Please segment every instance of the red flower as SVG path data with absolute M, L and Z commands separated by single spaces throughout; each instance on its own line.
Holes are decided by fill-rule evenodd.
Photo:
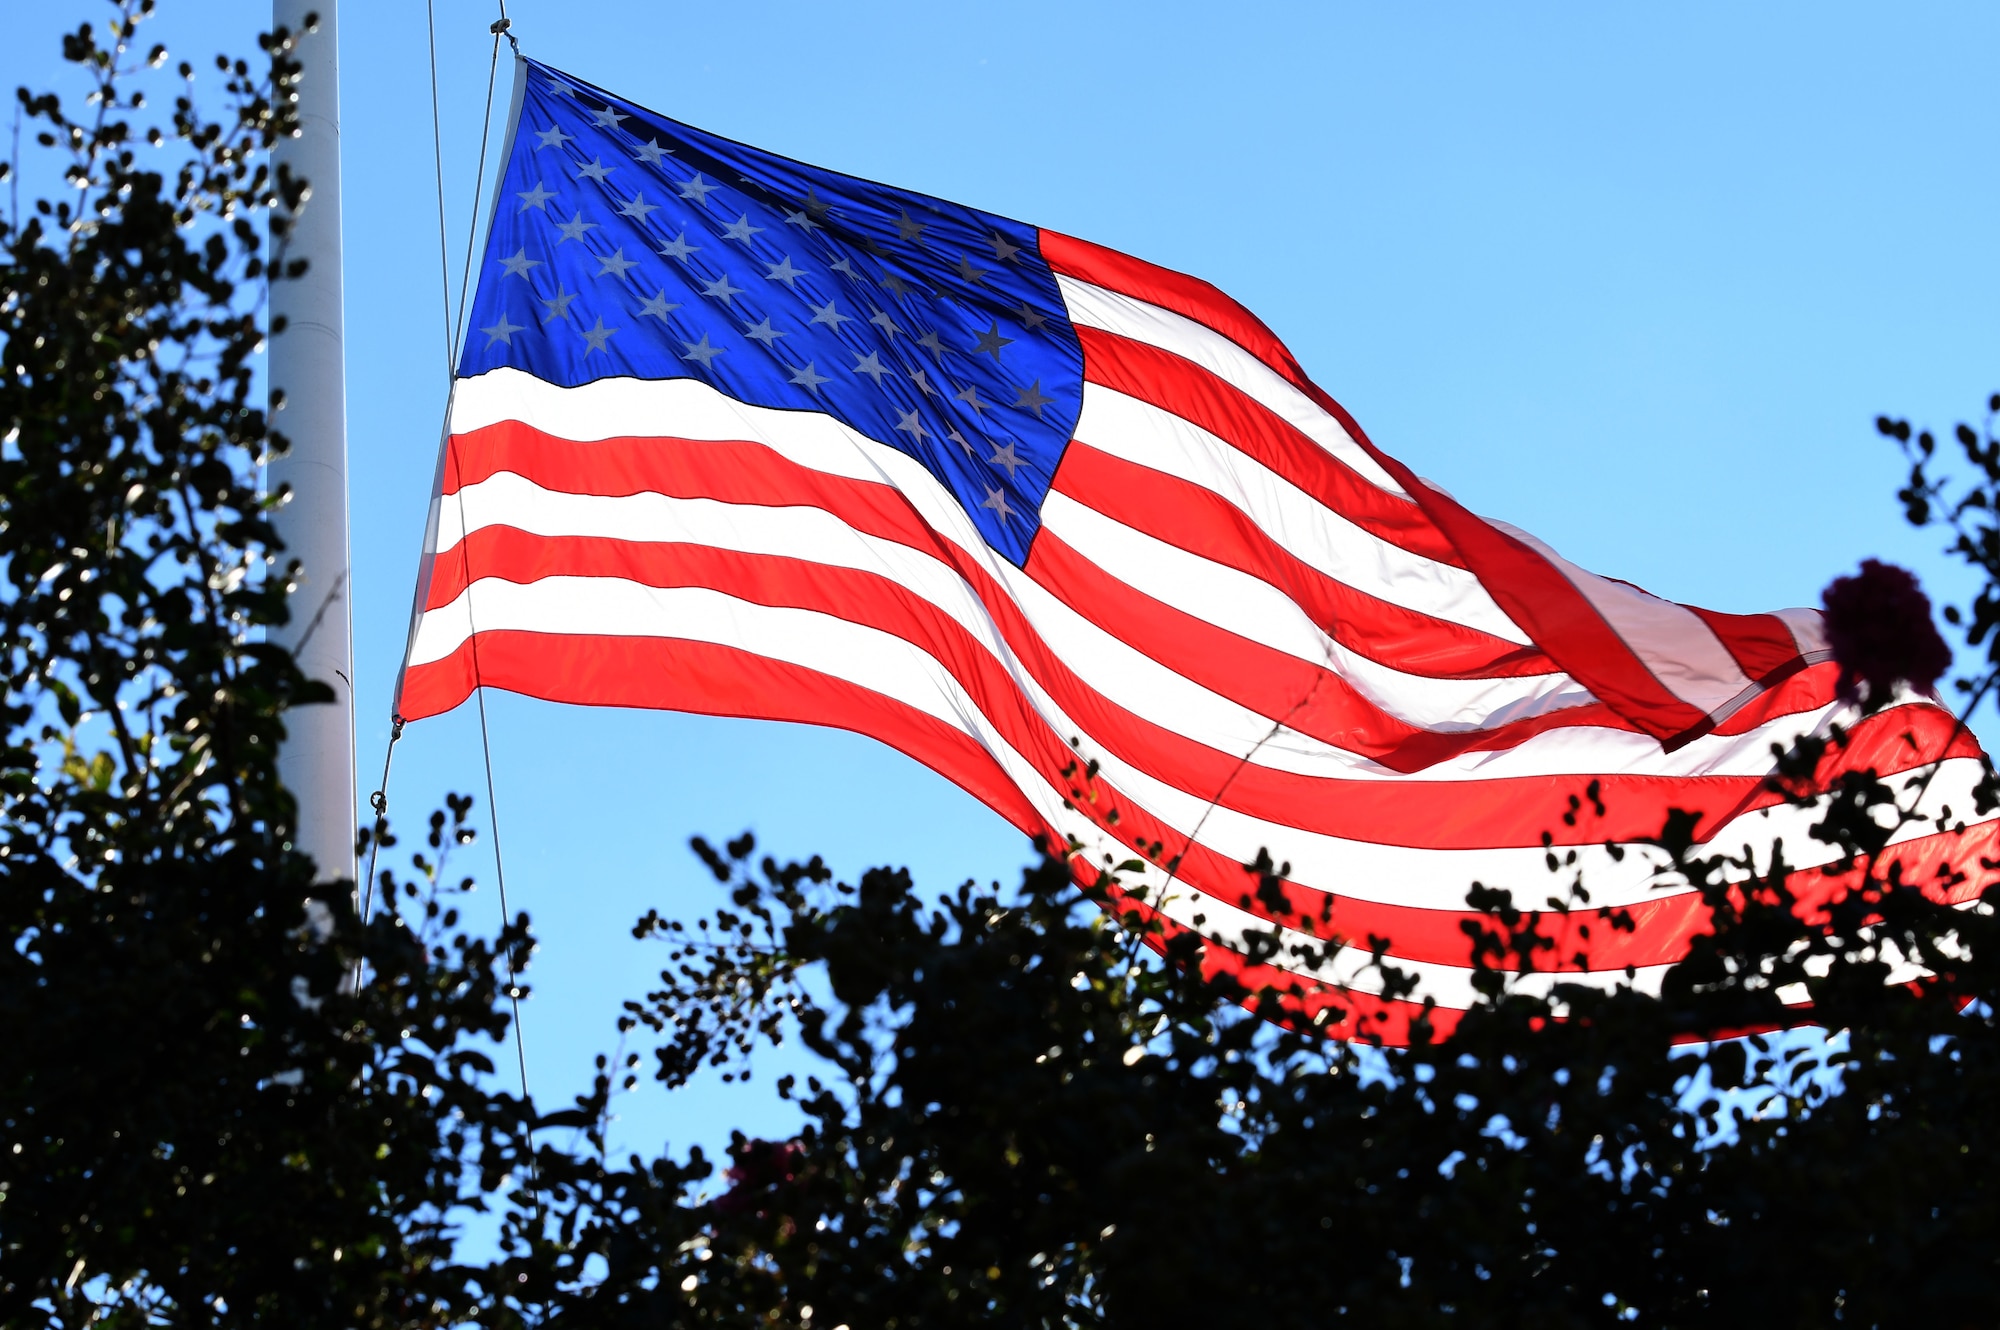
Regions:
M 737 1161 L 724 1175 L 732 1187 L 714 1200 L 715 1211 L 727 1215 L 741 1214 L 755 1209 L 761 1193 L 794 1180 L 804 1159 L 804 1148 L 796 1142 L 772 1142 L 761 1140 L 748 1140 L 730 1148 Z
M 1863 561 L 1858 575 L 1838 577 L 1823 592 L 1828 640 L 1836 661 L 1841 667 L 1841 690 L 1853 694 L 1858 683 L 1866 682 L 1870 699 L 1883 701 L 1899 680 L 1928 693 L 1951 664 L 1952 653 L 1932 622 L 1931 604 L 1914 574 L 1898 566 L 1870 559 Z

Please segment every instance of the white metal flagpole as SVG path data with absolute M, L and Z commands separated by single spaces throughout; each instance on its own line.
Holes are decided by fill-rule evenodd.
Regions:
M 307 259 L 309 268 L 300 278 L 271 282 L 271 317 L 285 319 L 285 330 L 270 340 L 270 385 L 284 396 L 273 425 L 290 439 L 289 454 L 269 464 L 270 487 L 291 486 L 292 500 L 275 515 L 288 558 L 300 560 L 303 576 L 292 598 L 292 621 L 271 640 L 292 650 L 305 674 L 332 687 L 335 703 L 302 707 L 286 716 L 288 736 L 279 758 L 280 773 L 299 804 L 294 844 L 315 861 L 322 882 L 355 878 L 356 821 L 347 460 L 345 422 L 337 0 L 273 0 L 273 23 L 299 33 L 310 14 L 317 14 L 317 29 L 300 38 L 299 136 L 279 142 L 274 160 L 307 181 L 311 195 L 296 219 L 285 257 Z

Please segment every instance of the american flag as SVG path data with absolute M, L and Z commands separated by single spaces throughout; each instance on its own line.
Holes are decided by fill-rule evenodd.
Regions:
M 1594 905 L 1630 908 L 1634 931 L 1548 929 L 1584 962 L 1560 979 L 1655 985 L 1704 921 L 1696 896 L 1658 881 L 1655 858 L 1610 846 L 1658 834 L 1671 808 L 1693 810 L 1712 849 L 1768 851 L 1775 837 L 1806 868 L 1834 857 L 1808 834 L 1814 812 L 1785 806 L 1766 787 L 1773 747 L 1857 718 L 1840 696 L 1817 611 L 1734 616 L 1683 606 L 1579 569 L 1521 531 L 1474 515 L 1374 445 L 1257 318 L 1208 284 L 1102 247 L 947 201 L 811 167 L 680 124 L 541 64 L 521 62 L 508 145 L 456 383 L 397 710 L 407 720 L 446 712 L 484 685 L 557 701 L 811 722 L 868 734 L 939 771 L 1027 832 L 1070 847 L 1083 875 L 1112 865 L 1137 907 L 1206 939 L 1207 963 L 1306 992 L 1299 1004 L 1342 1033 L 1365 1021 L 1393 1039 L 1416 1007 L 1381 996 L 1368 938 L 1449 1014 L 1472 1003 L 1467 891 L 1475 881 L 1538 905 L 1580 873 Z M 1840 765 L 1930 775 L 1925 808 L 1971 810 L 1980 752 L 1940 705 L 1913 695 L 1857 725 Z M 1993 845 L 1990 822 L 1971 836 L 1911 830 L 1892 851 L 1918 881 Z M 1280 915 L 1244 872 L 1262 849 L 1290 867 Z M 1281 948 L 1269 962 L 1246 965 L 1244 938 L 1278 923 Z M 1315 967 L 1329 937 L 1356 944 Z

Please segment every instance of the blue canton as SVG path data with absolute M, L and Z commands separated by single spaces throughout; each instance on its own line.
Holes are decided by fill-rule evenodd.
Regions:
M 470 377 L 506 365 L 567 387 L 612 377 L 697 379 L 746 404 L 823 412 L 917 460 L 955 495 L 989 545 L 1019 566 L 1040 526 L 1040 507 L 1081 408 L 1083 358 L 1054 277 L 1040 257 L 1034 228 L 972 208 L 811 167 L 680 124 L 529 60 L 509 158 L 504 167 L 459 374 Z

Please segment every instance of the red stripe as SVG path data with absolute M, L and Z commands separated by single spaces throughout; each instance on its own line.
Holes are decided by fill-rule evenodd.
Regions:
M 1574 974 L 1579 949 L 1589 952 L 1590 967 L 1601 973 L 1678 961 L 1693 937 L 1708 930 L 1711 916 L 1696 894 L 1686 893 L 1629 908 L 1635 928 L 1629 933 L 1609 927 L 1591 910 L 1563 916 L 1530 913 L 1530 917 L 1556 944 L 1544 961 Z M 1284 996 L 1283 1007 L 1300 1021 L 1338 1039 L 1371 1034 L 1392 1045 L 1407 1042 L 1410 1023 L 1425 1013 L 1421 1003 L 1386 999 L 1304 980 L 1297 974 L 1266 965 L 1255 965 L 1238 952 L 1207 944 L 1201 954 L 1206 975 L 1230 974 L 1253 994 L 1269 989 Z M 2000 849 L 2000 824 L 1982 823 L 1963 833 L 1936 833 L 1888 849 L 1872 867 L 1879 878 L 1901 864 L 1903 880 L 1921 885 L 1932 898 L 1954 905 L 1978 898 L 1986 883 L 1975 879 L 1947 889 L 1936 885 L 1954 876 L 1954 867 L 1991 860 Z M 1824 905 L 1860 885 L 1865 871 L 1859 867 L 1841 874 L 1796 873 L 1790 881 L 1801 914 L 1814 918 Z M 1119 913 L 1136 913 L 1160 927 L 1155 949 L 1165 950 L 1165 940 L 1192 932 L 1123 893 L 1113 892 Z M 1461 1018 L 1460 1010 L 1439 1005 L 1429 1014 L 1435 1036 L 1448 1035 Z M 1373 935 L 1390 938 L 1389 960 L 1412 955 L 1396 935 L 1378 931 Z M 1455 914 L 1452 920 L 1491 929 L 1494 921 L 1487 915 Z M 1577 935 L 1579 927 L 1592 927 L 1588 940 Z M 1330 1013 L 1325 1022 L 1313 1019 L 1323 1009 Z M 1405 915 L 1448 914 L 1410 910 Z M 1342 935 L 1366 938 L 1366 932 Z
M 1557 664 L 1601 700 L 1644 731 L 1664 740 L 1690 732 L 1706 720 L 1705 714 L 1665 688 L 1596 609 L 1556 566 L 1530 547 L 1461 507 L 1456 501 L 1423 483 L 1413 472 L 1359 435 L 1355 436 L 1419 502 L 1456 545 L 1493 599 Z
M 1385 601 L 1315 569 L 1279 544 L 1255 520 L 1217 493 L 1097 449 L 1084 438 L 1071 443 L 1052 481 L 1052 488 L 1129 527 L 1215 563 L 1241 571 L 1275 587 L 1300 607 L 1311 621 L 1352 651 L 1404 673 L 1443 679 L 1497 678 L 1553 674 L 1558 668 L 1543 653 L 1472 628 Z
M 1295 385 L 1303 387 L 1309 380 L 1280 339 L 1256 316 L 1208 282 L 1140 260 L 1111 249 L 1044 229 L 1039 232 L 1039 247 L 1044 258 L 1055 272 L 1142 300 L 1208 326 L 1252 354 Z
M 1423 1002 L 1379 997 L 1320 983 L 1272 966 L 1252 963 L 1243 954 L 1204 941 L 1198 951 L 1203 974 L 1211 979 L 1228 974 L 1253 997 L 1269 992 L 1276 994 L 1289 1026 L 1315 1029 L 1329 1038 L 1346 1039 L 1369 1036 L 1394 1047 L 1409 1043 L 1411 1024 L 1427 1013 Z M 1105 888 L 1100 879 L 1079 864 L 1076 876 L 1087 884 L 1095 883 L 1111 897 L 1110 907 L 1121 917 L 1136 915 L 1139 928 L 1149 924 L 1158 931 L 1145 939 L 1156 951 L 1167 952 L 1170 940 L 1190 935 L 1203 936 L 1166 917 L 1116 888 Z M 1428 1008 L 1433 1036 L 1442 1037 L 1456 1027 L 1462 1012 L 1449 1007 Z
M 489 630 L 476 636 L 477 678 L 488 686 L 560 703 L 681 711 L 699 714 L 814 724 L 852 731 L 881 741 L 939 773 L 1029 835 L 1043 834 L 1045 825 L 1023 794 L 983 747 L 955 727 L 882 694 L 815 671 L 721 645 L 679 639 L 579 636 Z M 406 719 L 420 719 L 447 711 L 469 698 L 474 685 L 474 645 L 469 641 L 445 659 L 410 668 L 405 681 Z
M 1839 668 L 1829 662 L 1803 668 L 1785 677 L 1773 680 L 1770 686 L 1714 727 L 1709 733 L 1722 736 L 1730 736 L 1748 733 L 1777 718 L 1818 709 L 1834 701 L 1839 684 Z
M 1464 566 L 1458 552 L 1414 502 L 1365 479 L 1269 408 L 1209 370 L 1165 349 L 1090 327 L 1078 326 L 1087 380 L 1160 407 L 1217 436 L 1358 526 L 1419 556 L 1455 566 Z
M 1798 667 L 1801 659 L 1797 643 L 1789 627 L 1773 614 L 1740 615 L 1723 613 L 1689 606 L 1691 610 L 1703 620 L 1723 644 L 1749 679 L 1761 682 Z

